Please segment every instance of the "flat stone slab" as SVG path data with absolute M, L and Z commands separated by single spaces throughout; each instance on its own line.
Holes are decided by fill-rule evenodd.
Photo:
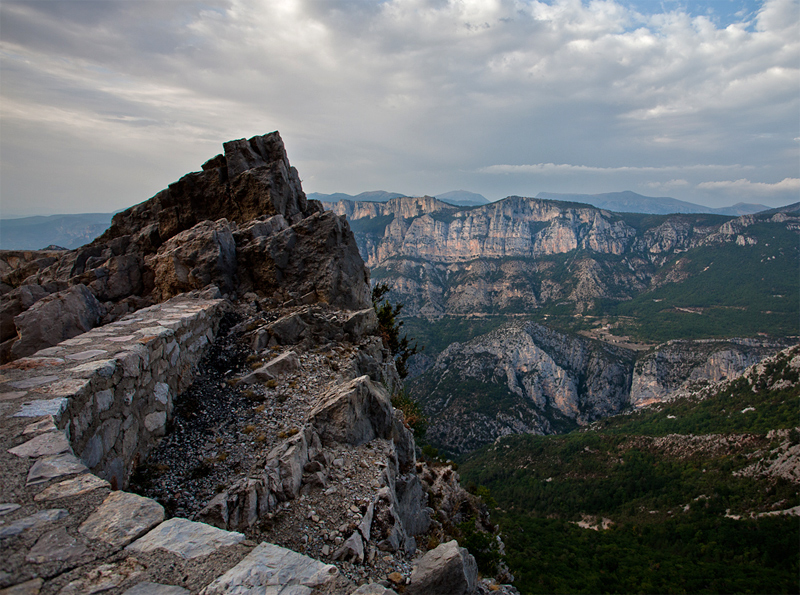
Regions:
M 45 482 L 52 479 L 84 472 L 89 470 L 74 454 L 66 453 L 57 455 L 43 457 L 37 460 L 31 468 L 27 477 L 27 485 L 33 485 Z
M 22 507 L 18 504 L 14 503 L 0 503 L 0 516 L 7 514 Z
M 59 591 L 57 595 L 85 595 L 110 591 L 127 580 L 142 574 L 146 570 L 145 566 L 132 557 L 120 563 L 110 564 L 104 564 L 93 569 L 80 578 L 69 583 Z
M 164 517 L 164 508 L 154 500 L 130 493 L 121 491 L 115 491 L 110 494 L 101 505 L 79 528 L 80 533 L 91 539 L 99 539 L 115 547 L 120 547 L 129 543 L 162 521 Z
M 42 586 L 44 581 L 40 578 L 36 578 L 10 587 L 2 591 L 2 595 L 38 595 Z
M 44 419 L 29 424 L 24 428 L 23 435 L 53 431 L 57 429 L 52 416 L 49 416 Z
M 107 351 L 99 349 L 94 349 L 71 354 L 66 356 L 66 358 L 75 361 L 84 361 L 98 356 L 107 353 Z
M 263 542 L 258 546 L 240 562 L 201 591 L 201 595 L 214 595 L 262 593 L 284 593 L 283 587 L 292 586 L 291 590 L 287 590 L 286 594 L 299 595 L 311 594 L 313 588 L 320 587 L 336 580 L 339 575 L 337 568 L 280 546 Z
M 70 536 L 64 528 L 44 533 L 37 541 L 26 557 L 27 562 L 39 564 L 58 561 L 70 562 L 74 562 L 87 552 L 88 548 L 74 537 Z
M 23 518 L 4 526 L 0 526 L 0 538 L 10 537 L 21 533 L 27 530 L 40 527 L 46 524 L 63 518 L 68 516 L 68 511 L 64 509 L 46 509 L 38 512 L 30 516 Z
M 55 431 L 41 434 L 22 444 L 8 450 L 8 452 L 20 457 L 37 458 L 43 456 L 71 452 L 71 447 L 63 431 Z
M 11 400 L 16 400 L 24 397 L 29 393 L 26 391 L 13 391 L 9 392 L 0 392 L 0 401 Z
M 137 552 L 149 552 L 159 548 L 169 551 L 186 559 L 190 559 L 211 554 L 219 548 L 236 544 L 244 540 L 245 536 L 241 533 L 227 531 L 201 523 L 191 521 L 181 518 L 174 518 L 163 522 L 144 536 L 128 546 L 126 550 Z
M 58 415 L 65 410 L 68 404 L 68 399 L 63 397 L 45 400 L 35 400 L 28 403 L 24 403 L 14 417 L 29 417 L 54 416 Z
M 189 595 L 190 591 L 184 588 L 178 586 L 166 585 L 150 582 L 142 582 L 135 586 L 130 588 L 123 593 L 123 595 Z
M 98 477 L 92 474 L 87 473 L 75 478 L 63 481 L 57 484 L 50 486 L 34 497 L 34 501 L 43 501 L 69 497 L 84 494 L 100 488 L 110 488 L 109 482 Z
M 18 381 L 10 382 L 8 383 L 11 387 L 19 389 L 28 389 L 47 384 L 55 381 L 59 379 L 59 376 L 48 375 L 44 376 L 37 376 Z

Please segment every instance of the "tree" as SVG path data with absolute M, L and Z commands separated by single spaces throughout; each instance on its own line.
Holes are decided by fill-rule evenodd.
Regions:
M 384 345 L 388 348 L 394 357 L 397 370 L 401 378 L 405 378 L 408 372 L 407 367 L 407 360 L 419 350 L 415 341 L 412 345 L 410 339 L 405 335 L 399 336 L 403 322 L 397 319 L 403 307 L 402 303 L 392 306 L 385 296 L 391 289 L 386 283 L 378 283 L 372 290 L 372 302 L 377 315 L 379 326 L 379 331 L 382 337 Z

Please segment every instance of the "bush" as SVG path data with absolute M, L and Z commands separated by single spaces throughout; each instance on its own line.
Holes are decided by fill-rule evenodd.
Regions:
M 389 286 L 384 283 L 379 283 L 372 290 L 372 301 L 377 315 L 379 326 L 379 331 L 382 337 L 384 345 L 390 350 L 395 359 L 395 363 L 399 376 L 404 379 L 407 375 L 407 359 L 417 353 L 418 349 L 416 342 L 412 345 L 409 338 L 404 334 L 401 338 L 400 333 L 403 322 L 397 319 L 402 309 L 402 304 L 391 305 L 385 296 L 390 290 Z

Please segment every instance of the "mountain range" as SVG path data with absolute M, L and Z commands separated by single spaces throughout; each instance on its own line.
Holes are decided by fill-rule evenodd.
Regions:
M 720 208 L 713 208 L 668 197 L 653 197 L 645 196 L 629 191 L 596 194 L 564 194 L 545 192 L 537 193 L 537 198 L 565 201 L 586 203 L 602 209 L 618 212 L 645 213 L 652 214 L 693 213 L 713 213 L 723 215 L 739 216 L 756 213 L 770 209 L 766 205 L 747 203 L 738 203 L 732 206 Z

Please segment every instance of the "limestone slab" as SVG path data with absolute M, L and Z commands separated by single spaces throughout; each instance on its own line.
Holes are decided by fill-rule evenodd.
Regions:
M 107 350 L 97 349 L 93 349 L 71 354 L 66 356 L 68 360 L 69 359 L 75 361 L 84 361 L 98 356 L 107 353 Z
M 44 533 L 37 541 L 26 557 L 27 562 L 39 564 L 58 561 L 72 562 L 78 559 L 88 551 L 88 548 L 74 537 L 70 536 L 64 528 Z
M 125 336 L 109 337 L 107 340 L 111 342 L 120 342 L 118 343 L 134 341 L 137 338 L 136 335 L 123 335 Z
M 123 595 L 189 595 L 190 591 L 182 587 L 170 585 L 166 585 L 150 582 L 142 582 L 124 592 Z
M 86 473 L 75 478 L 63 481 L 48 487 L 34 497 L 34 501 L 43 501 L 69 497 L 84 494 L 102 488 L 110 488 L 109 482 L 90 473 Z
M 79 365 L 69 370 L 74 376 L 82 378 L 88 378 L 97 375 L 106 378 L 110 378 L 114 373 L 116 369 L 116 365 L 114 360 L 99 360 Z
M 27 417 L 56 416 L 63 412 L 66 408 L 68 404 L 68 399 L 63 397 L 45 400 L 36 400 L 23 404 L 18 412 L 13 416 L 18 417 Z
M 71 397 L 80 393 L 89 386 L 90 381 L 86 379 L 78 379 L 68 378 L 36 389 L 37 392 L 49 395 L 55 397 Z
M 126 548 L 126 550 L 137 552 L 149 552 L 159 548 L 169 551 L 185 559 L 190 559 L 211 554 L 219 548 L 236 544 L 245 539 L 242 533 L 226 531 L 203 523 L 195 522 L 180 518 L 175 518 L 165 521 Z
M 258 546 L 240 562 L 201 591 L 201 595 L 220 595 L 232 593 L 282 593 L 281 587 L 290 586 L 296 587 L 291 593 L 311 593 L 312 589 L 323 586 L 336 580 L 339 573 L 335 566 L 326 564 L 288 549 L 264 542 Z M 300 590 L 304 586 L 307 590 Z
M 55 381 L 59 379 L 59 376 L 49 375 L 42 376 L 36 376 L 17 381 L 9 382 L 8 385 L 14 388 L 21 389 L 21 390 L 28 389 L 47 384 Z
M 14 503 L 0 503 L 0 516 L 7 514 L 22 507 L 18 504 Z
M 52 479 L 83 472 L 88 471 L 88 468 L 76 457 L 72 454 L 66 453 L 57 455 L 43 457 L 37 460 L 29 471 L 27 478 L 27 485 L 35 485 Z
M 36 433 L 48 432 L 57 429 L 52 416 L 47 416 L 45 418 L 27 425 L 23 431 L 23 435 L 26 435 Z
M 80 533 L 91 539 L 99 539 L 115 547 L 120 547 L 129 543 L 162 521 L 164 517 L 164 510 L 162 506 L 153 500 L 127 492 L 116 491 L 109 494 L 103 503 L 79 528 Z
M 8 450 L 8 452 L 22 458 L 36 458 L 48 455 L 55 455 L 72 451 L 69 442 L 63 431 L 52 431 L 37 436 L 26 442 Z
M 2 591 L 2 595 L 38 595 L 44 582 L 42 578 L 37 578 L 9 587 Z
M 0 392 L 0 401 L 13 400 L 19 399 L 24 397 L 29 393 L 26 391 L 13 391 L 9 392 Z
M 68 516 L 68 511 L 64 509 L 46 509 L 38 512 L 32 515 L 25 517 L 7 525 L 0 526 L 0 538 L 4 538 L 20 534 L 24 531 L 37 528 Z

